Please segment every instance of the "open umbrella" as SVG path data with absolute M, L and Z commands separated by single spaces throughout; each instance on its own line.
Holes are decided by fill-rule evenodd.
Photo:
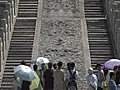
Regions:
M 40 64 L 45 63 L 49 63 L 50 61 L 46 58 L 42 57 L 38 57 L 40 58 L 37 58 L 36 63 Z
M 115 65 L 116 66 L 119 66 L 120 64 L 120 60 L 118 59 L 112 59 L 108 60 L 108 61 L 104 63 L 104 68 L 109 69 L 113 69 Z
M 34 78 L 35 80 L 35 72 L 29 67 L 24 65 L 20 65 L 16 67 L 14 71 L 15 72 L 15 76 L 20 78 L 21 80 L 32 81 Z

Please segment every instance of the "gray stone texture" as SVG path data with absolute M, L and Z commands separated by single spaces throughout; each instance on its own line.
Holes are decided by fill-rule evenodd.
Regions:
M 46 57 L 52 62 L 56 62 L 61 61 L 65 63 L 72 61 L 76 63 L 76 68 L 79 72 L 79 89 L 77 90 L 84 90 L 83 87 L 85 87 L 86 83 L 86 66 L 84 49 L 83 40 L 83 31 L 84 31 L 81 25 L 82 20 L 80 17 L 82 16 L 81 13 L 82 10 L 80 10 L 80 4 L 79 0 L 42 0 L 40 6 L 41 4 L 42 9 L 39 15 L 43 15 L 41 16 L 37 16 L 41 18 L 41 22 L 39 22 L 40 27 L 39 30 L 39 44 L 37 50 L 38 48 L 38 56 Z M 38 35 L 37 33 L 36 35 Z

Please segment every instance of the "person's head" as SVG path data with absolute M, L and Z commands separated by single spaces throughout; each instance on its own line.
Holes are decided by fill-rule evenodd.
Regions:
M 20 64 L 22 65 L 26 65 L 26 63 L 23 59 Z
M 110 78 L 113 79 L 115 78 L 114 72 L 110 72 Z
M 41 66 L 42 69 L 46 69 L 46 64 L 44 63 L 42 63 Z
M 88 72 L 90 75 L 93 74 L 93 68 L 91 66 L 88 70 Z
M 50 61 L 48 64 L 48 68 L 51 69 L 52 67 L 52 63 Z
M 120 72 L 120 66 L 119 64 L 118 69 Z
M 70 68 L 73 70 L 75 67 L 75 63 L 73 62 L 70 63 Z
M 72 66 L 70 64 L 72 63 L 68 62 L 67 65 L 67 69 L 70 70 L 70 66 Z
M 36 71 L 38 67 L 36 64 L 34 65 L 33 66 L 34 71 Z
M 100 71 L 102 69 L 102 65 L 101 64 L 97 64 L 95 68 Z
M 53 65 L 54 70 L 55 69 L 57 69 L 57 64 L 55 62 Z
M 116 72 L 118 70 L 118 66 L 114 66 L 113 70 Z
M 60 60 L 57 64 L 59 69 L 62 67 L 63 64 Z

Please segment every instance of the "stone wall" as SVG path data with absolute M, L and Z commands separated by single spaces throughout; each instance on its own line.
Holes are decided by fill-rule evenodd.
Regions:
M 76 68 L 79 72 L 79 89 L 77 90 L 85 90 L 84 87 L 86 87 L 86 76 L 87 68 L 90 67 L 90 61 L 89 46 L 88 41 L 86 24 L 84 14 L 84 0 L 39 0 L 38 11 L 38 16 L 36 28 L 35 35 L 34 43 L 32 60 L 33 60 L 39 57 L 39 56 L 48 58 L 51 62 L 55 62 L 62 61 L 65 65 L 66 63 L 72 61 L 76 63 Z
M 106 15 L 109 23 L 109 28 L 111 36 L 111 38 L 113 42 L 112 41 L 113 45 L 113 46 L 115 57 L 120 58 L 120 1 L 118 0 L 104 0 L 105 2 Z
M 15 22 L 16 19 L 15 19 L 17 15 L 18 7 L 19 0 L 0 0 L 0 71 L 2 70 L 3 72 L 2 68 L 3 69 L 7 56 L 8 51 L 10 42 L 13 29 Z

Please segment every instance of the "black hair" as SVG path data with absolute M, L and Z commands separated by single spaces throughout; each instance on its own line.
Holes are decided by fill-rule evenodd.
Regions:
M 36 71 L 38 67 L 36 64 L 34 65 L 33 66 L 34 71 Z
M 26 63 L 23 59 L 20 64 L 22 65 L 26 65 Z
M 73 62 L 72 61 L 70 65 L 72 69 L 75 67 L 75 63 Z
M 55 69 L 57 69 L 57 64 L 55 62 L 53 65 L 54 70 Z
M 69 71 L 71 64 L 71 62 L 68 62 L 67 64 L 67 68 Z
M 99 64 L 96 64 L 95 68 L 101 67 L 103 65 Z
M 48 64 L 48 68 L 51 69 L 52 67 L 52 63 L 50 61 Z
M 59 69 L 60 68 L 61 68 L 63 64 L 60 60 L 57 64 Z
M 119 66 L 114 66 L 113 71 L 114 69 L 114 71 L 118 69 Z
M 114 76 L 114 72 L 110 72 L 110 78 L 112 78 Z

